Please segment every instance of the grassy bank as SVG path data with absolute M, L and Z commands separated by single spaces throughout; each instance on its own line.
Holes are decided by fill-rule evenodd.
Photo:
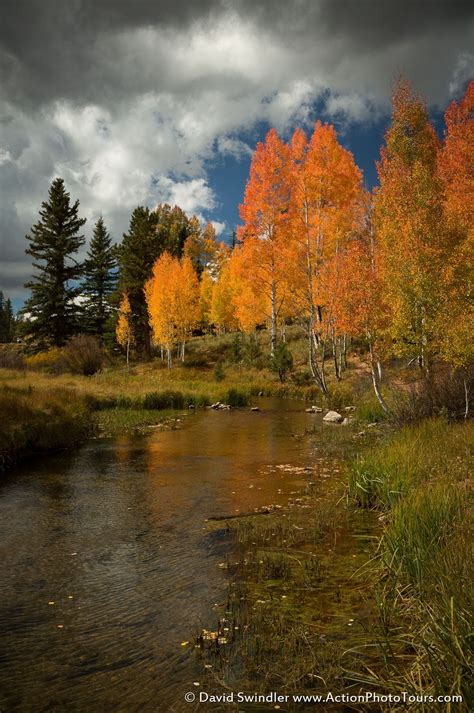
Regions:
M 389 429 L 377 435 L 370 430 L 371 443 L 365 443 L 363 455 L 345 465 L 343 459 L 361 447 L 356 428 L 315 428 L 310 435 L 326 456 L 316 463 L 307 492 L 282 509 L 228 522 L 228 532 L 237 546 L 237 558 L 226 563 L 233 577 L 228 601 L 223 609 L 219 632 L 226 642 L 225 647 L 202 641 L 206 662 L 217 681 L 235 689 L 265 691 L 355 693 L 360 690 L 430 695 L 462 694 L 465 702 L 451 710 L 473 710 L 471 683 L 473 670 L 472 649 L 472 515 L 467 478 L 472 471 L 473 424 L 449 424 L 438 419 L 395 431 Z M 384 703 L 366 710 L 405 710 Z M 409 709 L 429 711 L 431 705 L 415 704 Z
M 52 451 L 63 448 L 73 447 L 91 432 L 91 423 L 87 406 L 82 398 L 66 389 L 56 388 L 44 392 L 28 388 L 24 389 L 3 387 L 0 391 L 0 469 L 5 468 L 25 456 Z
M 355 462 L 350 475 L 349 491 L 355 505 L 381 510 L 386 523 L 372 572 L 377 588 L 376 593 L 379 613 L 376 645 L 380 654 L 380 669 L 360 679 L 392 691 L 407 690 L 413 695 L 442 695 L 455 693 L 463 695 L 463 706 L 456 706 L 455 710 L 472 710 L 474 706 L 473 676 L 474 664 L 472 617 L 474 607 L 472 543 L 472 488 L 474 425 L 470 423 L 450 425 L 440 419 L 421 423 L 396 433 L 389 442 L 364 455 Z

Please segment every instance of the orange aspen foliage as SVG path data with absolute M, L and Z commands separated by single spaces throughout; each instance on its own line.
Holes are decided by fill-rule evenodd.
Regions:
M 235 248 L 228 263 L 228 269 L 223 276 L 223 280 L 227 279 L 230 286 L 235 317 L 241 330 L 247 333 L 255 331 L 257 325 L 265 322 L 269 314 L 269 303 L 267 291 L 263 290 L 259 281 L 260 268 L 255 253 L 255 242 L 251 239 L 246 241 L 240 246 Z
M 380 248 L 384 287 L 390 311 L 390 334 L 398 354 L 417 359 L 420 366 L 427 371 L 431 360 L 437 351 L 436 330 L 436 316 L 440 308 L 442 289 L 440 278 L 445 253 L 446 235 L 441 186 L 436 171 L 438 140 L 429 119 L 425 105 L 405 81 L 397 84 L 393 97 L 393 110 L 392 123 L 386 135 L 386 146 L 381 149 L 381 159 L 377 166 L 381 185 L 375 192 L 375 219 L 377 238 Z
M 443 145 L 438 158 L 438 171 L 444 188 L 446 213 L 449 233 L 448 248 L 444 263 L 443 275 L 444 281 L 444 303 L 439 312 L 439 330 L 441 337 L 441 353 L 444 358 L 456 366 L 465 366 L 474 359 L 474 343 L 472 337 L 474 330 L 474 316 L 472 303 L 474 252 L 474 82 L 470 81 L 463 99 L 458 103 L 452 102 L 445 114 L 446 131 Z
M 334 127 L 317 122 L 309 142 L 301 130 L 295 131 L 291 144 L 292 174 L 292 190 L 290 212 L 290 229 L 292 238 L 289 242 L 293 249 L 293 263 L 301 277 L 299 290 L 295 278 L 290 281 L 295 286 L 294 293 L 295 303 L 299 305 L 300 317 L 307 328 L 310 366 L 314 377 L 323 392 L 327 392 L 324 373 L 324 359 L 325 343 L 331 333 L 334 341 L 334 324 L 332 316 L 332 309 L 338 274 L 337 256 L 354 231 L 360 227 L 362 216 L 362 177 L 351 153 L 343 148 L 338 142 Z M 320 350 L 320 364 L 318 364 L 315 353 Z
M 233 285 L 230 278 L 229 265 L 223 267 L 219 280 L 215 281 L 213 285 L 210 318 L 211 323 L 219 330 L 223 332 L 229 331 L 237 328 L 238 324 L 236 316 L 236 312 L 233 299 L 234 298 Z
M 290 197 L 289 147 L 280 140 L 276 131 L 272 128 L 268 133 L 264 143 L 258 143 L 251 162 L 249 181 L 246 187 L 243 203 L 240 207 L 240 214 L 244 224 L 238 235 L 240 242 L 252 244 L 248 251 L 248 274 L 246 279 L 251 280 L 264 297 L 269 306 L 269 317 L 271 325 L 271 349 L 273 354 L 276 345 L 277 325 L 278 315 L 283 302 L 281 288 L 285 275 L 282 246 L 284 242 Z
M 439 155 L 438 165 L 439 173 L 445 187 L 446 207 L 447 214 L 459 223 L 463 230 L 472 232 L 474 224 L 474 80 L 468 84 L 465 95 L 459 103 L 453 101 L 446 111 L 445 116 L 446 129 L 444 142 Z

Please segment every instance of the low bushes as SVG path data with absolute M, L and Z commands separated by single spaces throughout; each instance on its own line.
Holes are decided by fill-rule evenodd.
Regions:
M 98 339 L 92 336 L 86 335 L 76 335 L 70 339 L 62 351 L 62 357 L 67 368 L 71 373 L 80 374 L 84 376 L 90 376 L 99 371 L 104 362 L 105 355 L 102 347 Z
M 474 376 L 474 368 L 451 370 L 446 367 L 440 368 L 428 378 L 423 378 L 412 384 L 410 388 L 393 394 L 393 412 L 396 419 L 401 423 L 415 422 L 427 418 L 444 415 L 452 420 L 461 419 L 472 411 L 472 407 Z
M 13 344 L 0 344 L 0 368 L 8 369 L 23 370 L 26 366 L 25 359 L 20 346 Z
M 33 354 L 27 355 L 25 359 L 26 367 L 34 371 L 43 371 L 52 374 L 59 374 L 65 371 L 62 349 L 56 347 Z

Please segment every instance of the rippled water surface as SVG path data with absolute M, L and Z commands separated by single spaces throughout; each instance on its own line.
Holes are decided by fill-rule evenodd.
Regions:
M 258 506 L 286 501 L 299 475 L 279 471 L 277 476 L 269 466 L 281 464 L 304 466 L 311 463 L 311 448 L 306 439 L 298 439 L 312 417 L 304 413 L 302 404 L 267 400 L 260 411 L 200 412 L 185 417 L 181 430 L 91 441 L 78 452 L 41 459 L 4 477 L 0 485 L 0 711 L 184 711 L 183 695 L 197 678 L 200 670 L 193 653 L 184 651 L 180 643 L 190 638 L 200 625 L 212 626 L 216 616 L 211 607 L 225 597 L 226 574 L 217 566 L 222 559 L 221 543 L 204 531 L 204 520 L 210 516 L 249 511 Z

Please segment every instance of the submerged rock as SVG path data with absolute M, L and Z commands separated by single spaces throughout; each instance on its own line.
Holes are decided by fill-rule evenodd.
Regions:
M 315 405 L 314 405 L 310 407 L 306 409 L 305 408 L 305 412 L 310 413 L 320 413 L 324 410 L 322 408 Z
M 255 406 L 254 406 L 249 409 L 253 412 L 258 412 L 260 410 L 259 407 Z
M 333 423 L 342 423 L 344 419 L 342 415 L 335 411 L 328 411 L 323 418 L 323 421 Z

